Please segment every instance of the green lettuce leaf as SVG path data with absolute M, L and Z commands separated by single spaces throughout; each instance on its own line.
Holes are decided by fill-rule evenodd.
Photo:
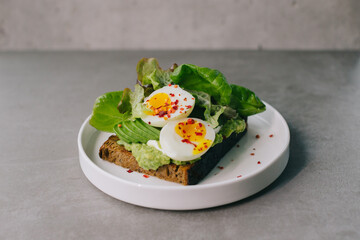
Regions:
M 134 92 L 132 92 L 129 88 L 125 88 L 123 92 L 122 97 L 118 106 L 118 109 L 120 113 L 124 113 L 131 115 L 131 120 L 135 120 L 137 118 L 141 118 L 145 109 L 145 106 L 143 105 L 144 93 L 144 89 L 138 84 L 136 84 L 134 88 Z
M 127 88 L 126 87 L 123 91 L 123 93 L 120 101 L 118 105 L 118 109 L 120 113 L 124 113 L 131 112 L 132 108 L 130 101 L 130 99 L 131 89 Z
M 266 110 L 266 107 L 264 103 L 250 90 L 244 87 L 232 84 L 231 83 L 232 92 L 231 96 L 230 107 L 234 108 L 241 116 L 248 116 L 256 114 L 262 112 Z
M 207 93 L 201 91 L 189 90 L 189 91 L 196 99 L 196 105 L 194 110 L 194 114 L 196 114 L 199 118 L 203 119 L 207 122 L 214 128 L 218 126 L 219 124 L 219 117 L 223 114 L 228 118 L 236 118 L 237 114 L 235 110 L 227 106 L 217 105 L 212 104 L 211 101 L 211 96 Z M 198 109 L 199 107 L 204 109 L 203 113 L 202 111 Z
M 143 58 L 138 62 L 136 70 L 138 75 L 138 81 L 144 86 L 148 85 L 152 85 L 153 89 L 156 90 L 165 86 L 171 83 L 170 74 L 177 65 L 175 64 L 170 68 L 166 70 L 161 69 L 157 60 L 158 59 L 152 58 Z
M 123 96 L 123 91 L 112 92 L 106 93 L 97 98 L 94 104 L 93 109 L 92 115 L 90 121 L 90 125 L 101 131 L 109 132 L 113 132 L 114 125 L 121 121 L 128 120 L 131 115 L 128 113 L 120 113 L 118 109 L 118 105 L 121 100 Z
M 230 98 L 232 90 L 230 86 L 227 82 L 223 74 L 217 70 L 197 66 L 190 64 L 182 64 L 177 68 L 170 75 L 171 80 L 178 85 L 183 88 L 187 90 L 193 90 L 200 91 L 204 92 L 208 94 L 216 100 L 217 104 L 222 105 L 228 105 L 230 101 Z
M 238 134 L 242 132 L 246 129 L 246 123 L 244 119 L 239 118 L 237 119 L 230 119 L 222 126 L 220 130 L 215 136 L 214 142 L 213 142 L 212 146 L 222 142 L 224 138 L 225 137 L 229 137 L 232 133 L 236 132 L 234 133 Z
M 212 145 L 213 146 L 217 144 L 222 142 L 223 140 L 223 135 L 219 133 L 216 133 L 214 141 Z
M 243 132 L 246 128 L 246 123 L 244 119 L 230 119 L 223 125 L 219 132 L 222 136 L 228 137 L 234 132 L 238 134 L 238 133 Z
M 218 120 L 220 116 L 220 115 L 224 113 L 226 107 L 225 106 L 217 105 L 212 105 L 211 108 L 211 115 L 207 116 L 204 117 L 207 119 L 205 119 L 210 125 L 210 126 L 214 128 L 218 126 L 219 124 Z
M 144 113 L 145 109 L 146 110 L 144 105 L 143 104 L 144 94 L 144 90 L 140 85 L 136 84 L 135 86 L 134 93 L 133 91 L 130 95 L 130 102 L 132 109 L 132 113 L 131 111 L 132 116 L 132 120 L 134 120 L 137 118 L 141 118 Z

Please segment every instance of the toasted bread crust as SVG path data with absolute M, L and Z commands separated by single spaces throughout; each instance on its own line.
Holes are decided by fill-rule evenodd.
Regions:
M 109 139 L 100 147 L 99 154 L 100 158 L 115 164 L 134 171 L 157 177 L 161 179 L 186 185 L 192 185 L 196 184 L 204 178 L 216 165 L 221 159 L 239 140 L 246 132 L 246 130 L 239 134 L 232 134 L 228 139 L 224 139 L 222 143 L 217 144 L 201 157 L 201 159 L 194 163 L 180 166 L 174 164 L 170 164 L 159 167 L 157 170 L 145 170 L 139 166 L 134 156 L 122 146 L 117 143 L 118 137 L 114 135 L 109 137 Z

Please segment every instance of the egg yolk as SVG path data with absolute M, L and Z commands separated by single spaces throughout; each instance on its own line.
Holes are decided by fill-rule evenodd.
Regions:
M 158 93 L 156 94 L 146 101 L 146 107 L 152 111 L 145 112 L 149 115 L 163 115 L 167 114 L 170 109 L 171 111 L 172 106 L 171 105 L 171 100 L 168 94 L 164 93 Z
M 179 122 L 175 127 L 175 132 L 182 138 L 184 139 L 181 141 L 190 144 L 194 146 L 193 150 L 193 154 L 195 155 L 200 153 L 208 149 L 211 145 L 212 141 L 208 139 L 205 139 L 206 132 L 206 128 L 203 124 L 192 119 L 187 119 L 187 121 Z M 196 144 L 192 142 L 196 142 L 198 144 Z

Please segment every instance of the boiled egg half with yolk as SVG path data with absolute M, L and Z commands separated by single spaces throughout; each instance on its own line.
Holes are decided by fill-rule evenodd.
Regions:
M 157 127 L 162 127 L 166 125 L 166 123 L 172 120 L 176 120 L 182 118 L 186 118 L 192 111 L 195 104 L 195 98 L 191 94 L 186 91 L 182 89 L 177 85 L 168 85 L 153 92 L 146 98 L 144 100 L 144 104 L 146 108 L 142 117 L 141 116 L 142 120 L 150 125 Z
M 187 161 L 192 160 L 198 158 L 209 150 L 215 138 L 215 132 L 213 128 L 209 124 L 204 121 L 200 119 L 194 118 L 186 118 L 175 121 L 171 121 L 166 124 L 162 129 L 160 133 L 160 145 L 162 150 L 164 154 L 175 160 L 182 161 Z

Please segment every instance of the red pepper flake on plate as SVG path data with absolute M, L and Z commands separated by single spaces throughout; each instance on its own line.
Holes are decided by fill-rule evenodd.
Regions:
M 149 178 L 149 175 L 145 175 L 144 173 L 143 177 L 145 178 Z
M 272 134 L 270 134 L 269 137 L 271 138 L 275 135 Z
M 217 167 L 221 170 L 225 168 L 221 166 L 220 166 Z
M 258 160 L 257 164 L 261 164 L 260 160 L 259 162 Z
M 258 134 L 255 136 L 258 140 L 260 137 L 260 135 Z
M 129 169 L 130 170 L 127 170 L 128 173 L 132 173 L 133 171 Z
M 254 153 L 249 154 L 253 156 L 256 154 Z
M 237 178 L 243 177 L 242 176 L 242 175 L 238 175 Z

